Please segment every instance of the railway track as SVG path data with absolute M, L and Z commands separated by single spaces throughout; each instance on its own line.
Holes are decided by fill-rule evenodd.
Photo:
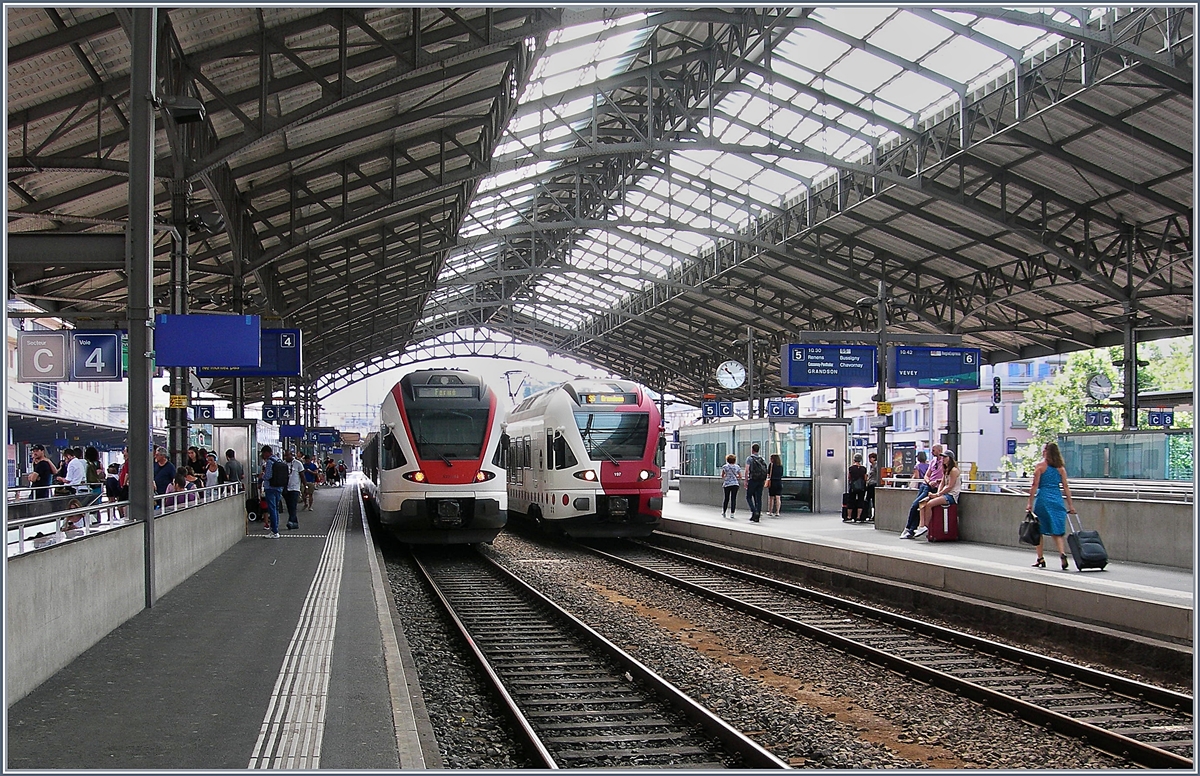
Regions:
M 787 768 L 786 764 L 698 704 L 504 568 L 478 553 L 418 550 L 412 560 L 462 636 L 539 768 Z
M 903 674 L 1086 742 L 1102 751 L 1150 768 L 1194 768 L 1192 697 L 845 600 L 785 582 L 672 551 L 632 542 L 583 546 L 602 557 Z

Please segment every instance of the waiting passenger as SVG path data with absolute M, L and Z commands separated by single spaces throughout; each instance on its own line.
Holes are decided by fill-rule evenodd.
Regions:
M 722 518 L 728 516 L 733 519 L 736 508 L 737 495 L 741 478 L 741 467 L 736 464 L 736 455 L 730 453 L 726 458 L 726 464 L 721 468 L 724 497 L 722 509 Z
M 182 508 L 195 503 L 198 497 L 195 492 L 195 486 L 189 482 L 186 474 L 181 470 L 176 475 L 171 484 L 167 486 L 166 493 L 171 494 L 186 494 L 184 495 L 171 495 L 163 499 L 164 509 L 171 508 Z
M 105 482 L 105 496 L 109 502 L 116 502 L 121 500 L 121 489 L 119 476 L 120 472 L 120 466 L 114 462 L 107 467 L 107 476 Z
M 866 507 L 869 511 L 869 515 L 863 515 L 873 519 L 874 515 L 875 505 L 876 488 L 882 484 L 881 471 L 877 453 L 870 453 L 868 457 L 868 465 L 866 503 Z
M 215 453 L 207 453 L 206 458 L 207 462 L 205 467 L 202 472 L 203 480 L 203 487 L 213 487 L 217 485 L 224 484 L 227 480 L 227 476 L 225 470 L 218 465 L 217 458 Z
M 236 460 L 234 449 L 227 449 L 225 453 L 227 459 L 224 466 L 226 473 L 226 478 L 228 482 L 236 482 L 244 485 L 244 470 L 242 464 Z
M 843 522 L 858 522 L 863 520 L 862 516 L 867 494 L 867 483 L 868 469 L 862 465 L 862 454 L 855 454 L 852 463 L 847 472 L 847 490 L 849 497 L 846 514 Z
M 923 500 L 920 506 L 920 525 L 914 535 L 916 537 L 922 536 L 928 532 L 928 527 L 934 508 L 945 505 L 956 505 L 961 489 L 960 470 L 954 453 L 950 450 L 944 450 L 942 454 L 943 468 L 943 481 L 936 494 Z
M 783 468 L 780 455 L 772 454 L 769 459 L 768 472 L 768 516 L 781 517 L 781 501 Z
M 940 487 L 943 476 L 942 444 L 934 444 L 931 450 L 933 458 L 925 468 L 922 479 L 917 485 L 918 492 L 911 505 L 905 528 L 900 535 L 901 539 L 913 539 L 920 524 L 920 504 L 932 493 L 936 493 Z M 917 455 L 919 460 L 923 454 L 923 451 Z
M 751 454 L 747 458 L 745 467 L 746 475 L 746 496 L 748 506 L 751 512 L 750 522 L 759 522 L 761 517 L 763 488 L 766 482 L 768 471 L 767 463 L 759 454 L 760 446 L 757 442 L 751 445 Z
M 1025 511 L 1031 511 L 1037 516 L 1042 537 L 1037 546 L 1037 558 L 1034 567 L 1041 568 L 1047 567 L 1043 556 L 1043 544 L 1046 536 L 1053 537 L 1060 556 L 1062 570 L 1068 570 L 1068 560 L 1064 542 L 1067 514 L 1076 514 L 1065 470 L 1065 463 L 1057 443 L 1048 443 L 1043 450 L 1043 459 L 1036 465 Z

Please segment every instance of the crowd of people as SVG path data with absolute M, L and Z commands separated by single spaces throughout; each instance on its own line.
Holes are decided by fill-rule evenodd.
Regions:
M 962 473 L 955 452 L 935 443 L 928 454 L 924 451 L 918 452 L 911 482 L 917 492 L 910 506 L 905 526 L 900 535 L 900 539 L 914 539 L 927 534 L 935 509 L 941 506 L 957 505 L 962 489 Z M 1037 518 L 1042 538 L 1051 537 L 1058 552 L 1061 568 L 1068 569 L 1068 562 L 1064 538 L 1067 532 L 1067 515 L 1075 512 L 1062 454 L 1055 442 L 1043 447 L 1043 457 L 1034 470 L 1026 510 Z M 760 454 L 760 444 L 754 443 L 744 464 L 739 465 L 735 454 L 728 454 L 720 472 L 723 490 L 722 517 L 736 519 L 738 492 L 744 485 L 751 523 L 761 519 L 763 488 L 768 490 L 767 515 L 780 517 L 783 468 L 779 455 L 772 454 L 767 462 Z M 844 522 L 862 522 L 871 519 L 875 502 L 875 490 L 882 482 L 882 473 L 876 453 L 870 453 L 865 466 L 862 454 L 855 454 L 846 475 L 847 499 Z M 1042 544 L 1038 543 L 1035 567 L 1046 568 Z

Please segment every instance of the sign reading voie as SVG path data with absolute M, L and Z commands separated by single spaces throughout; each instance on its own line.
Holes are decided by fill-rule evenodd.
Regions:
M 196 374 L 200 377 L 291 377 L 300 376 L 302 372 L 301 341 L 301 331 L 297 329 L 269 329 L 263 328 L 260 335 L 260 348 L 261 360 L 258 366 L 242 367 L 210 367 L 197 369 Z
M 980 388 L 980 350 L 972 348 L 932 347 L 910 347 L 900 346 L 895 349 L 895 357 L 891 359 L 889 381 L 893 387 L 900 388 L 972 390 Z
M 783 385 L 787 387 L 872 387 L 878 383 L 877 350 L 876 346 L 846 345 L 812 345 L 788 344 L 783 347 L 781 355 Z

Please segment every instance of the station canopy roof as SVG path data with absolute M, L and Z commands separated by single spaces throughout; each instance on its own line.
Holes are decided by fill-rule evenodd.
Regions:
M 780 350 L 805 332 L 858 332 L 873 341 L 882 292 L 889 333 L 959 336 L 991 363 L 1121 343 L 1131 326 L 1144 338 L 1190 333 L 1193 325 L 1193 8 L 839 7 L 610 9 L 204 8 L 162 10 L 159 76 L 165 90 L 203 100 L 208 117 L 198 125 L 159 120 L 156 189 L 162 230 L 155 258 L 161 312 L 170 306 L 172 227 L 188 237 L 190 311 L 246 311 L 305 331 L 307 380 L 321 395 L 428 353 L 500 353 L 512 343 L 540 345 L 690 400 L 714 389 L 717 363 L 746 358 L 751 335 L 760 395 L 780 392 Z M 127 217 L 128 14 L 101 8 L 9 8 L 8 27 L 9 233 L 119 232 Z M 122 270 L 65 260 L 9 264 L 9 297 L 76 320 L 124 315 Z

